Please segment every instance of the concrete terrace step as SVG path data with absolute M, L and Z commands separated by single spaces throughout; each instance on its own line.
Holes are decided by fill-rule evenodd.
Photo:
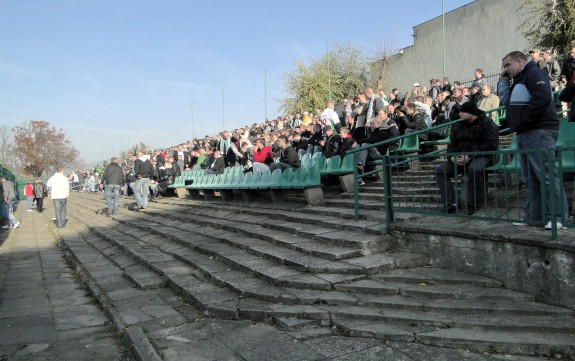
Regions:
M 252 215 L 256 218 L 248 217 L 242 218 L 234 217 L 235 220 L 241 220 L 244 222 L 258 224 L 262 223 L 260 217 L 282 221 L 280 222 L 263 222 L 262 226 L 276 229 L 276 225 L 281 223 L 285 229 L 286 222 L 295 222 L 299 224 L 314 225 L 314 228 L 326 228 L 332 231 L 335 229 L 338 230 L 350 231 L 381 235 L 384 234 L 384 219 L 380 217 L 374 217 L 370 220 L 364 219 L 357 221 L 351 220 L 353 213 L 346 209 L 334 210 L 327 212 L 321 207 L 308 206 L 300 207 L 294 210 L 277 209 L 272 207 L 268 208 L 257 208 L 247 207 L 243 204 L 208 202 L 201 203 L 170 199 L 166 199 L 153 205 L 155 207 L 166 209 L 173 209 L 174 206 L 186 207 L 186 212 L 192 214 L 205 214 L 205 210 L 220 210 L 224 208 L 236 215 L 244 214 L 248 215 Z M 378 239 L 373 238 L 376 243 Z
M 305 272 L 349 274 L 371 274 L 385 269 L 411 267 L 424 265 L 429 262 L 428 258 L 418 254 L 398 252 L 380 255 L 374 255 L 365 257 L 349 258 L 337 261 L 332 261 L 310 255 L 306 255 L 296 250 L 288 249 L 256 239 L 239 238 L 236 234 L 219 230 L 213 230 L 198 226 L 191 229 L 189 224 L 185 224 L 186 232 L 197 233 L 225 243 L 217 249 L 209 239 L 206 244 L 196 245 L 201 252 L 222 256 L 221 249 L 229 244 L 241 249 L 249 251 L 257 256 L 272 260 L 284 265 L 292 266 Z M 122 222 L 129 222 L 137 227 L 143 228 L 150 232 L 170 237 L 173 235 L 154 228 L 153 224 L 171 225 L 161 222 L 168 222 L 143 212 L 137 213 L 138 217 L 124 216 L 116 216 L 112 217 Z M 181 225 L 177 224 L 171 226 L 178 229 Z M 141 222 L 145 219 L 149 222 Z
M 490 352 L 494 350 L 518 354 L 544 354 L 573 352 L 575 318 L 572 310 L 533 302 L 532 296 L 504 289 L 501 282 L 488 278 L 436 268 L 420 267 L 429 261 L 410 253 L 380 254 L 334 261 L 321 258 L 315 260 L 353 266 L 350 270 L 340 273 L 333 269 L 324 273 L 304 272 L 301 266 L 310 259 L 294 264 L 285 261 L 281 264 L 272 254 L 283 249 L 265 250 L 267 259 L 250 252 L 265 242 L 268 246 L 275 244 L 253 237 L 243 237 L 244 233 L 208 226 L 203 222 L 184 221 L 171 215 L 179 210 L 153 206 L 144 212 L 130 212 L 121 210 L 119 215 L 111 217 L 94 216 L 93 211 L 102 206 L 102 201 L 89 194 L 79 201 L 71 200 L 72 213 L 93 230 L 89 240 L 102 250 L 100 254 L 115 258 L 128 269 L 132 263 L 143 264 L 167 280 L 169 286 L 213 317 L 226 318 L 243 318 L 272 321 L 286 328 L 293 327 L 294 337 L 309 338 L 326 333 L 326 329 L 306 329 L 306 325 L 334 326 L 348 336 L 363 336 L 416 342 Z M 253 271 L 274 269 L 274 279 L 290 279 L 289 283 L 274 283 Z M 198 208 L 205 213 L 225 217 L 226 213 L 215 208 Z M 329 284 L 330 288 L 319 287 L 307 277 L 313 276 Z M 303 254 L 292 248 L 289 260 Z M 354 267 L 363 268 L 361 274 L 352 274 Z M 333 213 L 341 213 L 343 208 L 334 208 Z

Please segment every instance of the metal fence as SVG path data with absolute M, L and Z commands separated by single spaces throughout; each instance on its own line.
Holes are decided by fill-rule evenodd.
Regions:
M 557 238 L 557 221 L 569 226 L 569 212 L 566 200 L 568 198 L 565 185 L 573 185 L 563 181 L 575 174 L 575 129 L 559 143 L 555 152 L 541 149 L 527 150 L 518 150 L 513 142 L 508 149 L 490 152 L 445 154 L 445 149 L 438 150 L 425 154 L 412 153 L 388 154 L 376 162 L 374 170 L 361 174 L 355 169 L 354 201 L 355 219 L 359 220 L 359 188 L 357 179 L 380 173 L 383 179 L 383 201 L 385 208 L 387 226 L 390 230 L 396 211 L 507 222 L 524 222 L 531 225 L 542 226 L 550 221 L 552 239 Z M 471 158 L 486 157 L 493 159 L 487 168 L 474 175 L 469 174 L 467 166 L 457 167 L 452 177 L 438 181 L 437 167 L 454 157 L 467 156 Z M 347 152 L 354 155 L 354 164 L 357 164 L 359 153 L 364 150 L 417 136 L 424 133 L 453 125 L 460 120 L 446 123 L 364 147 L 353 149 Z M 453 187 L 453 199 L 448 199 L 440 193 L 439 185 Z M 531 162 L 523 162 L 526 171 L 521 172 L 520 159 L 530 157 Z M 531 200 L 531 204 L 526 204 L 528 193 L 537 196 Z M 524 218 L 527 209 L 532 216 L 531 220 Z M 498 112 L 502 108 L 496 108 L 485 113 Z M 571 125 L 575 123 L 562 123 Z

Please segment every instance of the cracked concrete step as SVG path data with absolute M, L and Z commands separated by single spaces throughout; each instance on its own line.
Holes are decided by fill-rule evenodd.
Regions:
M 370 268 L 343 261 L 332 261 L 299 252 L 255 239 L 238 238 L 237 234 L 226 231 L 221 231 L 215 235 L 203 234 L 197 229 L 197 236 L 193 237 L 189 234 L 172 232 L 132 222 L 128 216 L 119 216 L 114 218 L 125 224 L 142 228 L 149 232 L 170 238 L 202 253 L 217 257 L 231 265 L 258 274 L 258 270 L 246 267 L 244 262 L 254 262 L 263 259 L 268 260 L 270 265 L 284 267 L 291 266 L 299 273 L 320 273 L 365 274 L 370 272 Z M 221 242 L 214 243 L 214 239 Z M 239 253 L 240 258 L 236 259 Z
M 500 288 L 495 288 L 481 287 L 473 285 L 459 285 L 455 286 L 449 285 L 435 285 L 424 283 L 419 284 L 382 281 L 370 280 L 359 280 L 348 283 L 343 283 L 335 285 L 336 290 L 361 293 L 384 294 L 390 295 L 399 294 L 408 297 L 444 298 L 457 299 L 480 300 L 500 300 L 523 301 L 534 301 L 534 296 L 519 292 Z
M 211 209 L 209 218 L 204 220 L 206 211 L 201 208 L 192 208 L 188 207 L 179 212 L 189 215 L 193 215 L 194 219 L 221 224 L 225 221 L 231 228 L 232 224 L 226 222 L 242 222 L 241 226 L 251 225 L 295 234 L 330 245 L 342 246 L 362 250 L 364 254 L 386 250 L 391 247 L 393 239 L 382 234 L 383 224 L 377 222 L 365 221 L 358 223 L 353 221 L 338 219 L 328 216 L 316 215 L 312 217 L 305 217 L 292 212 L 276 211 L 273 216 L 264 212 L 251 213 L 247 217 L 245 211 L 237 211 L 231 207 L 225 207 L 225 210 L 214 211 Z M 173 207 L 158 204 L 154 204 L 152 208 L 159 208 L 173 213 Z M 372 234 L 365 234 L 358 238 L 358 234 L 364 233 L 364 228 L 371 230 Z
M 497 314 L 542 316 L 547 315 L 561 315 L 573 317 L 574 312 L 568 309 L 548 305 L 534 302 L 511 301 L 505 300 L 498 301 L 492 300 L 470 300 L 421 298 L 405 297 L 398 295 L 374 295 L 366 294 L 362 296 L 356 295 L 356 297 L 360 297 L 360 305 L 368 307 L 379 307 L 393 309 L 405 309 L 429 312 L 449 312 L 453 314 L 462 314 L 471 313 L 491 315 Z
M 175 244 L 169 245 L 171 241 L 167 239 L 159 240 L 165 251 L 145 243 L 150 238 L 160 238 L 148 233 L 140 234 L 127 227 L 123 229 L 119 227 L 96 227 L 90 223 L 92 231 L 120 247 L 134 257 L 159 273 L 167 277 L 170 276 L 169 271 L 177 267 L 178 263 L 182 262 L 202 271 L 204 275 L 243 294 L 249 293 L 240 286 L 240 280 L 251 284 L 252 288 L 268 288 L 263 281 L 255 280 L 247 281 L 246 273 L 231 270 L 229 264 L 224 264 L 210 256 L 189 250 L 178 248 Z M 292 287 L 307 287 L 326 290 L 331 288 L 331 284 L 327 281 L 317 277 L 279 266 L 271 262 L 262 263 L 260 258 L 250 255 L 237 253 L 242 251 L 237 249 L 235 254 L 230 254 L 228 260 L 233 259 L 234 255 L 241 256 L 240 266 L 244 262 L 259 262 L 250 271 L 268 282 L 280 285 L 288 285 Z M 276 296 L 278 301 L 285 301 L 288 297 L 285 292 L 277 289 L 272 289 L 272 293 Z M 293 301 L 297 301 L 292 295 Z
M 151 220 L 149 223 L 139 223 L 144 227 L 161 223 L 180 228 L 187 227 L 187 230 L 214 238 L 218 235 L 213 230 L 218 228 L 220 233 L 224 233 L 223 229 L 236 232 L 242 234 L 287 248 L 293 249 L 300 252 L 334 261 L 349 258 L 358 257 L 363 255 L 362 250 L 339 246 L 329 245 L 317 240 L 312 240 L 287 232 L 271 230 L 262 226 L 246 224 L 241 222 L 233 222 L 225 220 L 215 220 L 205 216 L 201 218 L 183 213 L 178 214 L 176 210 L 168 214 L 153 209 L 145 212 L 134 213 L 143 219 L 147 216 L 152 216 L 156 214 L 161 214 L 163 218 Z M 94 204 L 94 210 L 101 204 Z M 168 217 L 173 221 L 172 223 L 167 219 Z M 209 224 L 217 228 L 206 226 Z
M 399 269 L 388 271 L 377 276 L 378 279 L 385 282 L 393 282 L 410 283 L 432 285 L 463 285 L 489 287 L 503 287 L 502 282 L 491 278 L 451 270 L 436 268 L 414 268 L 410 269 Z
M 552 355 L 558 352 L 566 354 L 575 354 L 575 336 L 562 334 L 520 333 L 513 333 L 493 331 L 471 330 L 465 329 L 454 328 L 425 333 L 416 335 L 416 340 L 424 344 L 436 346 L 464 348 L 471 347 L 476 351 L 520 354 Z
M 359 306 L 341 306 L 319 305 L 318 308 L 328 311 L 334 322 L 368 322 L 379 323 L 383 322 L 400 326 L 406 331 L 419 332 L 445 328 L 480 329 L 488 331 L 515 332 L 528 332 L 544 334 L 551 333 L 561 333 L 575 335 L 575 318 L 571 316 L 559 315 L 528 316 L 519 314 L 514 315 L 504 314 L 492 316 L 470 312 L 466 314 L 454 314 L 448 311 L 435 311 L 431 312 L 409 309 L 376 308 Z
M 384 225 L 385 219 L 381 217 L 373 217 L 369 219 L 364 218 L 358 221 L 351 221 L 354 213 L 347 210 L 348 215 L 344 216 L 342 211 L 336 212 L 332 210 L 328 211 L 322 207 L 300 207 L 294 210 L 288 210 L 262 206 L 257 208 L 247 207 L 243 203 L 242 205 L 230 203 L 221 204 L 217 202 L 205 202 L 201 203 L 170 199 L 163 199 L 162 201 L 154 204 L 154 207 L 166 209 L 173 209 L 174 206 L 185 207 L 187 213 L 196 214 L 205 214 L 205 210 L 212 211 L 224 208 L 230 211 L 235 220 L 240 220 L 249 223 L 256 223 L 260 221 L 262 216 L 270 219 L 300 223 L 318 225 L 332 229 L 335 229 L 382 235 L 385 233 Z M 251 217 L 243 217 L 239 215 L 253 215 L 255 219 Z M 271 229 L 276 222 L 269 222 Z

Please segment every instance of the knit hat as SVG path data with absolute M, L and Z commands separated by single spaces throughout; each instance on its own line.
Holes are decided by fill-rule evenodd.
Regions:
M 461 105 L 460 112 L 464 112 L 473 115 L 479 115 L 479 110 L 474 102 L 470 101 L 467 101 Z

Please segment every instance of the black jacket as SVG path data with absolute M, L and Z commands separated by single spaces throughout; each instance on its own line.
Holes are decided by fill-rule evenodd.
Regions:
M 224 158 L 220 156 L 220 157 L 214 160 L 213 165 L 210 169 L 214 171 L 217 174 L 223 174 L 225 169 L 225 163 Z
M 461 121 L 451 126 L 450 143 L 447 148 L 447 152 L 464 152 L 487 151 L 496 151 L 499 144 L 499 131 L 498 127 L 489 116 L 488 118 L 482 110 L 478 118 L 478 119 L 471 123 Z
M 371 136 L 369 137 L 357 140 L 357 144 L 373 144 L 387 140 L 391 138 L 391 134 L 389 129 L 375 128 L 372 132 Z M 377 149 L 380 154 L 385 155 L 387 152 L 388 147 L 389 149 L 390 144 L 385 144 L 383 145 L 377 146 Z
M 323 140 L 323 135 L 321 131 L 318 132 L 312 134 L 308 141 L 308 145 L 317 146 L 321 146 L 318 142 Z
M 342 141 L 340 135 L 334 132 L 325 142 L 324 149 L 324 154 L 325 158 L 329 158 L 333 156 L 340 155 L 342 148 Z
M 294 168 L 299 168 L 301 163 L 297 152 L 292 146 L 287 146 L 285 149 L 281 150 L 280 158 L 280 162 L 287 164 Z
M 147 158 L 144 162 L 139 158 L 135 160 L 134 173 L 134 174 L 136 178 L 150 178 L 153 174 L 153 168 L 151 163 Z
M 123 181 L 124 175 L 123 169 L 116 163 L 110 163 L 105 169 L 101 178 L 101 184 L 116 185 L 123 185 Z
M 45 198 L 47 195 L 47 191 L 46 186 L 42 183 L 34 183 L 33 188 L 34 197 L 37 198 Z

